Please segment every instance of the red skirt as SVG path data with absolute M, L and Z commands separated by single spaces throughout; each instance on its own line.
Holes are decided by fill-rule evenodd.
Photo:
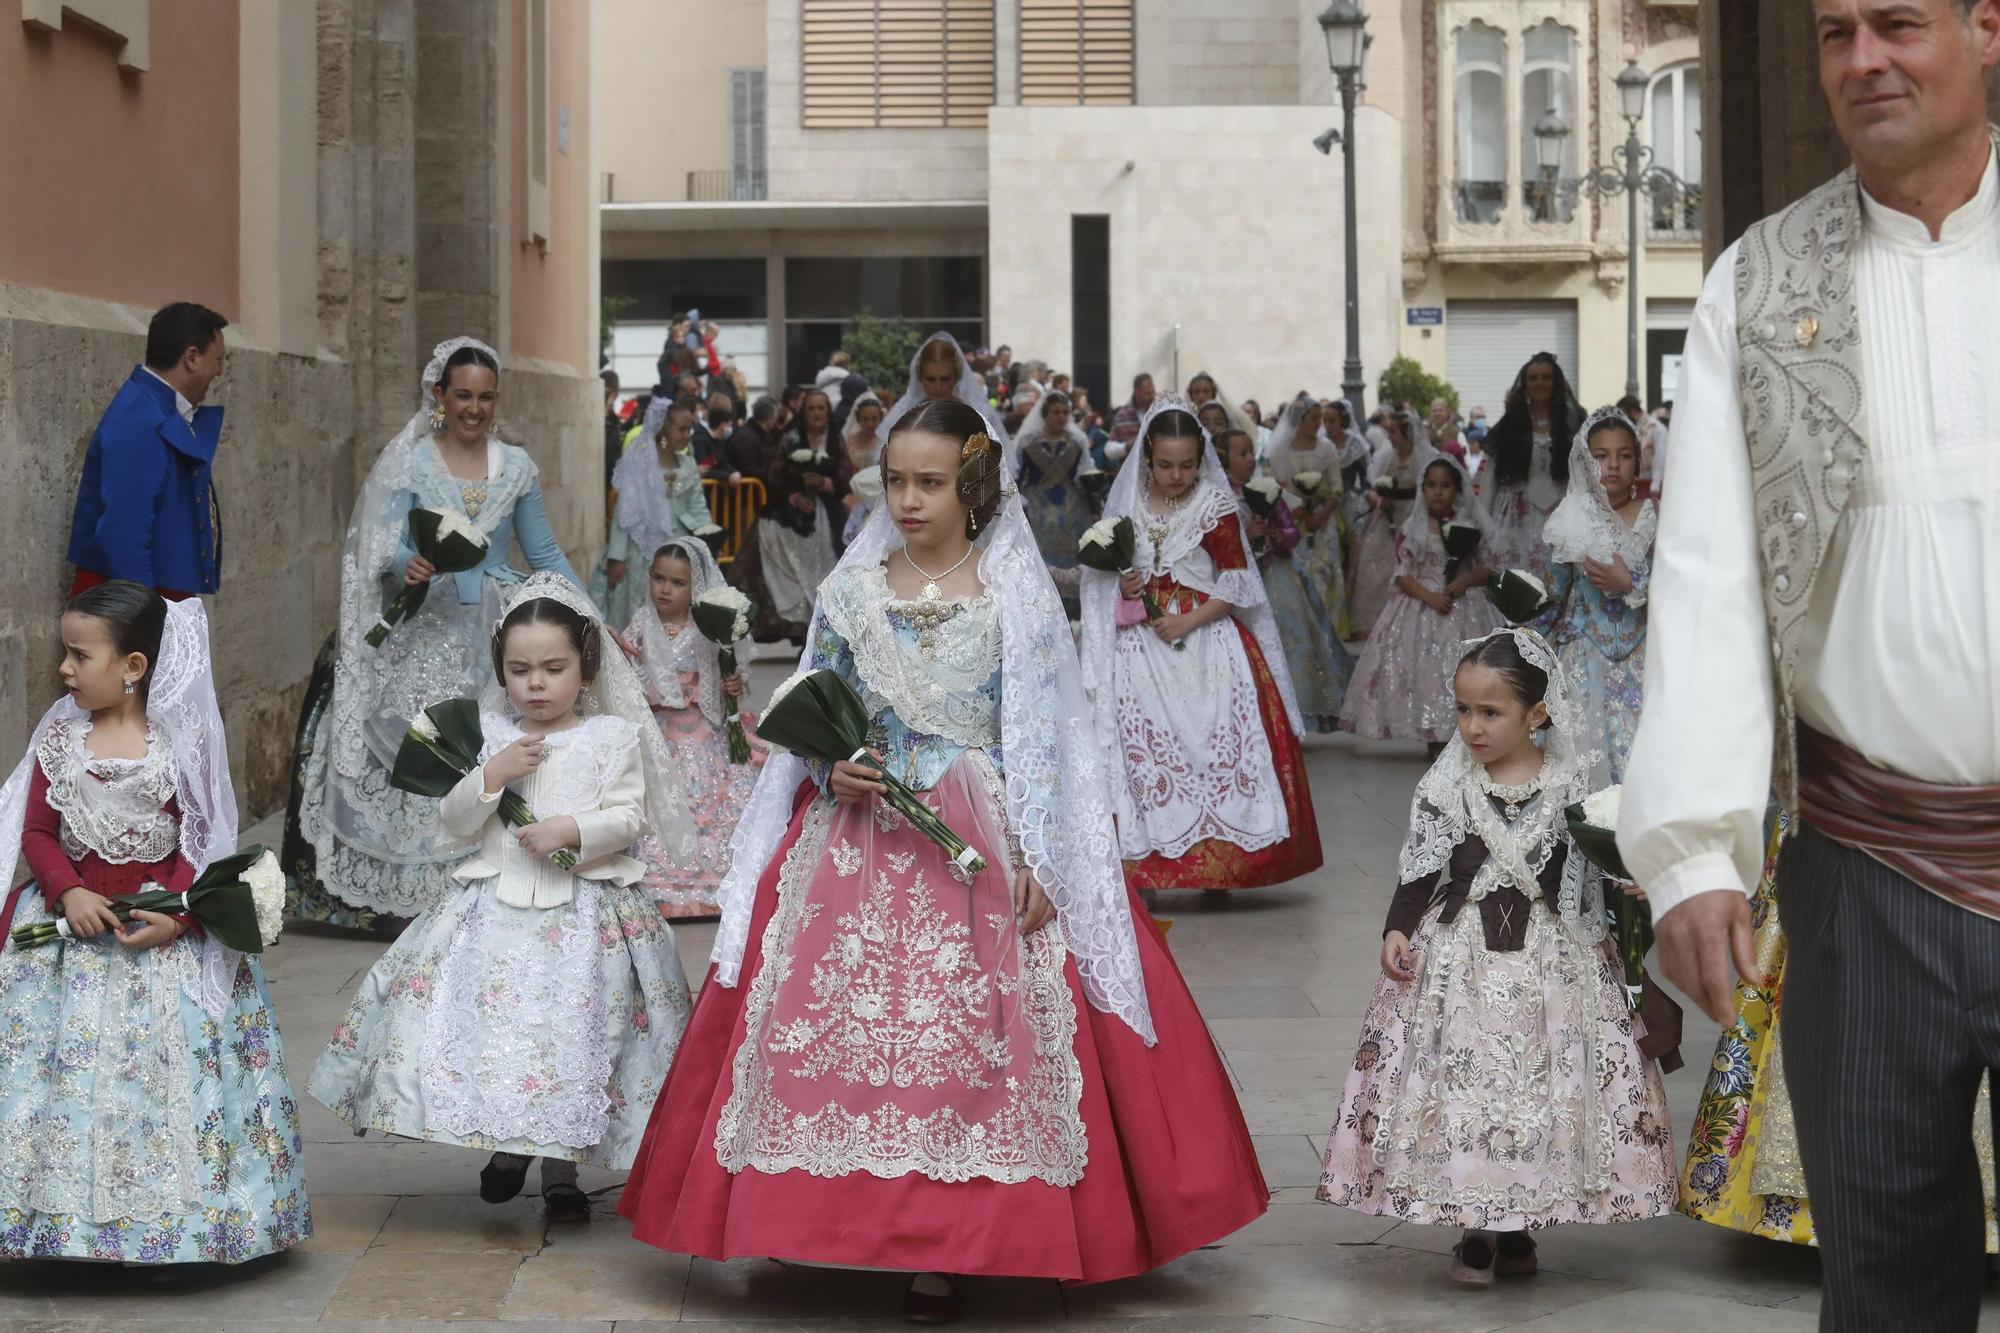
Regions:
M 751 1256 L 895 1271 L 1054 1278 L 1097 1283 L 1142 1273 L 1238 1230 L 1266 1211 L 1269 1196 L 1237 1100 L 1196 1005 L 1150 918 L 1132 901 L 1140 955 L 1158 1044 L 1149 1048 L 1122 1020 L 1088 1005 L 1072 961 L 1064 971 L 1079 1015 L 1074 1047 L 1084 1083 L 1079 1110 L 1089 1137 L 1088 1162 L 1077 1184 L 934 1181 L 916 1172 L 886 1179 L 862 1172 L 828 1179 L 795 1169 L 771 1176 L 749 1167 L 733 1175 L 720 1167 L 715 1146 L 718 1116 L 730 1096 L 733 1055 L 745 1036 L 746 991 L 762 965 L 761 940 L 777 902 L 777 874 L 800 830 L 813 787 L 802 790 L 790 831 L 760 882 L 738 986 L 704 984 L 619 1203 L 639 1240 L 669 1251 L 716 1259 Z
M 1156 853 L 1124 863 L 1127 885 L 1134 889 L 1184 889 L 1223 890 L 1278 885 L 1317 870 L 1325 863 L 1302 748 L 1293 730 L 1279 689 L 1255 636 L 1244 624 L 1231 618 L 1240 634 L 1255 682 L 1260 711 L 1287 812 L 1290 832 L 1286 839 L 1256 851 L 1248 851 L 1221 838 L 1208 838 L 1194 844 L 1178 857 L 1168 858 Z

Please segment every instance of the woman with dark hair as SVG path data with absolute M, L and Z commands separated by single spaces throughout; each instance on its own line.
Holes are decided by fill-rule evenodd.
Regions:
M 400 791 L 388 781 L 395 754 L 416 712 L 445 698 L 475 694 L 489 676 L 488 639 L 506 592 L 526 576 L 508 561 L 517 541 L 530 571 L 552 571 L 581 586 L 549 525 L 536 464 L 525 449 L 504 443 L 492 432 L 499 391 L 499 360 L 492 348 L 463 336 L 438 345 L 423 375 L 419 409 L 371 468 L 349 526 L 342 562 L 338 627 L 321 649 L 299 722 L 284 854 L 290 913 L 305 919 L 396 933 L 404 923 L 444 901 L 456 888 L 449 873 L 473 845 L 439 827 L 434 800 Z M 417 508 L 442 512 L 487 539 L 486 556 L 474 570 L 441 575 L 411 544 L 409 516 Z M 367 641 L 389 598 L 404 587 L 433 583 L 421 607 L 390 628 L 377 646 Z
M 1476 487 L 1494 525 L 1481 559 L 1495 569 L 1520 568 L 1540 574 L 1546 572 L 1548 560 L 1542 530 L 1548 516 L 1565 495 L 1569 473 L 1568 443 L 1582 426 L 1585 415 L 1554 353 L 1538 352 L 1525 363 L 1508 395 L 1503 416 L 1485 440 L 1485 452 L 1492 461 L 1480 470 Z
M 1077 541 L 1092 520 L 1094 505 L 1082 479 L 1097 473 L 1088 438 L 1072 420 L 1073 401 L 1067 394 L 1052 391 L 1038 401 L 1022 423 L 1018 436 L 1021 460 L 1020 486 L 1024 509 L 1045 561 L 1071 615 L 1077 614 Z
M 835 673 L 863 698 L 879 757 L 987 859 L 968 871 L 882 804 L 879 770 L 864 763 L 812 764 L 775 752 L 737 826 L 709 977 L 618 1205 L 645 1244 L 719 1260 L 744 1255 L 913 1273 L 904 1312 L 919 1323 L 949 1320 L 959 1301 L 950 1273 L 1105 1281 L 1148 1270 L 1232 1232 L 1265 1211 L 1269 1197 L 1230 1085 L 1183 979 L 1120 877 L 1108 776 L 1063 612 L 1012 484 L 1017 461 L 971 405 L 943 398 L 900 416 L 883 449 L 884 497 L 821 591 L 802 668 Z
M 1084 679 L 1095 705 L 1099 734 L 1115 761 L 1114 802 L 1127 883 L 1142 891 L 1173 889 L 1227 890 L 1283 883 L 1319 868 L 1323 854 L 1299 740 L 1304 728 L 1285 650 L 1228 476 L 1195 413 L 1179 399 L 1161 395 L 1143 418 L 1135 456 L 1114 481 L 1103 513 L 1106 521 L 1129 520 L 1135 532 L 1134 568 L 1121 576 L 1086 568 L 1082 577 Z

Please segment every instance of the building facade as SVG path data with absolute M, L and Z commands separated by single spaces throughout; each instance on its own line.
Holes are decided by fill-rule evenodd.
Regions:
M 197 300 L 229 316 L 227 370 L 210 398 L 226 408 L 215 473 L 224 540 L 223 589 L 210 603 L 219 687 L 244 814 L 257 817 L 284 803 L 296 714 L 321 641 L 335 623 L 340 551 L 348 513 L 373 458 L 418 407 L 420 374 L 436 342 L 463 332 L 493 344 L 503 357 L 501 433 L 535 454 L 557 535 L 578 562 L 594 557 L 604 535 L 588 0 L 30 0 L 0 27 L 0 179 L 0 531 L 0 745 L 11 759 L 57 690 L 57 616 L 68 586 L 68 520 L 86 444 L 102 410 L 142 356 L 147 318 L 169 300 Z
M 1405 0 L 1399 12 L 1408 54 L 1402 111 L 1412 130 L 1405 138 L 1402 350 L 1459 389 L 1463 407 L 1482 406 L 1496 418 L 1519 365 L 1538 350 L 1556 352 L 1586 405 L 1614 402 L 1626 386 L 1629 303 L 1635 282 L 1640 309 L 1639 394 L 1650 405 L 1673 398 L 1682 346 L 1702 277 L 1702 82 L 1694 0 Z M 1635 265 L 1625 196 L 1598 200 L 1559 185 L 1611 160 L 1628 133 L 1616 80 L 1631 59 L 1647 78 L 1639 135 L 1655 161 L 1698 190 L 1678 200 L 1640 197 L 1640 261 Z M 1554 163 L 1535 133 L 1552 111 L 1568 130 Z
M 857 310 L 954 332 L 967 346 L 1004 344 L 1074 372 L 1101 406 L 1122 402 L 1139 371 L 1179 384 L 1206 368 L 1236 397 L 1335 392 L 1344 351 L 1342 160 L 1312 142 L 1340 118 L 1317 16 L 1324 0 L 930 0 L 744 0 L 720 7 L 687 0 L 604 0 L 601 8 L 605 296 L 619 305 L 616 361 L 628 389 L 649 385 L 668 315 L 694 307 L 723 326 L 723 346 L 757 389 L 812 379 Z M 1372 375 L 1395 350 L 1401 313 L 1402 162 L 1400 31 L 1379 33 L 1357 127 L 1362 358 Z

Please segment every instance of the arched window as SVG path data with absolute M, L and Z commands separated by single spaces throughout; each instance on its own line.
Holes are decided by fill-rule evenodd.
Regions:
M 1699 67 L 1694 61 L 1665 68 L 1656 74 L 1649 86 L 1645 128 L 1655 165 L 1671 170 L 1690 187 L 1686 195 L 1678 199 L 1659 197 L 1649 200 L 1649 231 L 1666 236 L 1700 235 L 1701 103 Z
M 1574 176 L 1578 141 L 1583 129 L 1575 104 L 1574 37 L 1571 31 L 1550 18 L 1524 32 L 1521 114 L 1521 159 L 1524 168 L 1523 201 L 1530 217 L 1542 221 L 1569 221 L 1572 206 L 1565 197 L 1549 188 L 1540 171 L 1534 128 L 1544 114 L 1553 110 L 1571 129 L 1562 144 L 1562 158 L 1554 174 L 1562 180 Z
M 1454 58 L 1457 159 L 1455 188 L 1458 221 L 1466 223 L 1496 223 L 1506 196 L 1508 125 L 1505 40 L 1499 30 L 1474 20 L 1456 33 Z

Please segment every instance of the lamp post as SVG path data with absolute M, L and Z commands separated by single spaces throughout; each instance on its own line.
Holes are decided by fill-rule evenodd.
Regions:
M 1365 390 L 1359 353 L 1357 199 L 1354 125 L 1358 84 L 1368 41 L 1365 31 L 1367 19 L 1357 0 L 1333 0 L 1317 18 L 1326 42 L 1328 62 L 1338 84 L 1343 111 L 1342 144 L 1344 170 L 1346 330 L 1342 388 L 1355 423 L 1366 421 L 1363 403 Z
M 1644 114 L 1649 78 L 1635 61 L 1630 61 L 1615 81 L 1628 133 L 1624 143 L 1611 149 L 1611 165 L 1592 167 L 1574 180 L 1553 182 L 1557 191 L 1564 194 L 1584 193 L 1598 199 L 1626 195 L 1628 202 L 1628 368 L 1626 394 L 1640 397 L 1638 268 L 1644 242 L 1639 216 L 1639 196 L 1677 201 L 1691 196 L 1695 189 L 1670 170 L 1653 164 L 1653 151 L 1639 140 L 1639 124 Z M 1552 109 L 1536 124 L 1537 155 L 1545 173 L 1553 175 L 1561 160 L 1563 142 L 1570 129 Z

